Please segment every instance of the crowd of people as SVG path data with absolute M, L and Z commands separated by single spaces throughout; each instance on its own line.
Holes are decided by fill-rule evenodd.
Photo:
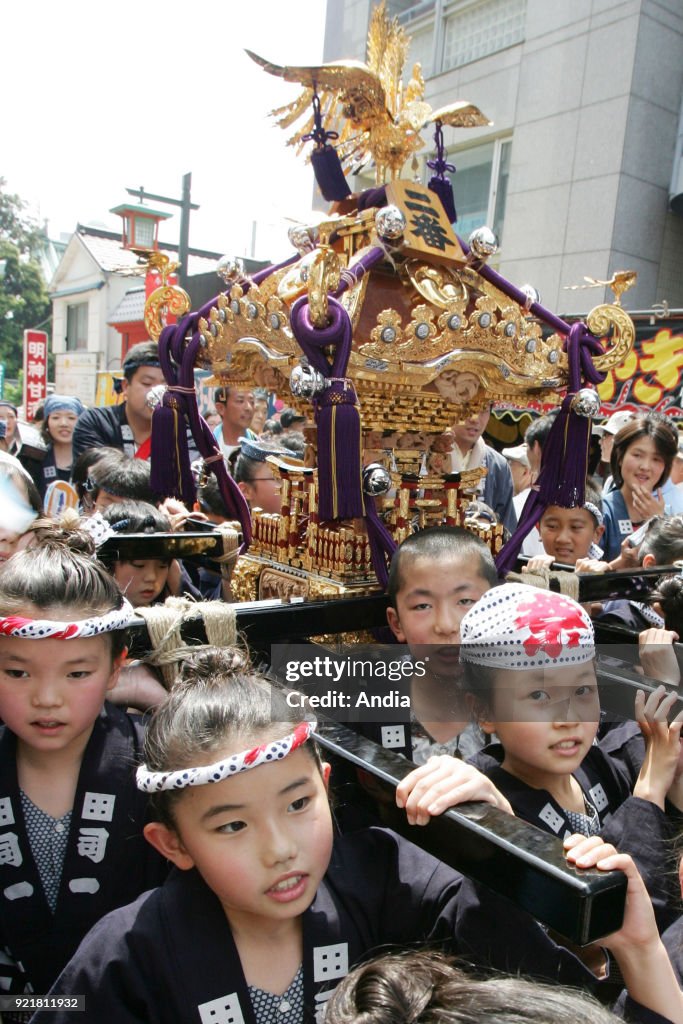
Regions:
M 177 682 L 128 655 L 127 626 L 137 610 L 183 595 L 199 600 L 227 599 L 219 576 L 163 552 L 163 542 L 188 524 L 220 524 L 230 518 L 215 480 L 194 451 L 197 497 L 194 509 L 152 490 L 149 466 L 153 412 L 146 396 L 164 380 L 155 344 L 134 345 L 124 360 L 119 405 L 87 409 L 70 396 L 50 395 L 42 409 L 43 452 L 23 443 L 14 405 L 0 403 L 0 632 L 0 993 L 17 998 L 2 1020 L 147 1022 L 363 1024 L 612 1020 L 683 1023 L 683 935 L 681 921 L 683 781 L 677 640 L 683 633 L 683 576 L 670 568 L 683 557 L 683 444 L 675 425 L 652 411 L 618 412 L 594 429 L 600 441 L 580 507 L 547 506 L 525 544 L 529 580 L 557 565 L 584 573 L 665 566 L 650 599 L 605 601 L 597 608 L 520 581 L 500 581 L 488 545 L 467 530 L 442 525 L 415 532 L 395 550 L 389 571 L 387 624 L 405 661 L 427 668 L 407 676 L 408 707 L 398 716 L 351 723 L 364 736 L 405 756 L 413 766 L 396 790 L 396 807 L 416 829 L 463 801 L 483 801 L 556 837 L 576 870 L 622 871 L 627 881 L 624 925 L 591 947 L 575 948 L 513 904 L 385 828 L 334 821 L 328 797 L 330 771 L 312 737 L 314 728 L 271 676 L 254 668 L 243 645 L 183 652 Z M 303 467 L 310 423 L 294 409 L 275 410 L 272 395 L 223 385 L 214 392 L 213 430 L 218 447 L 249 506 L 271 514 L 280 510 L 278 460 Z M 499 452 L 484 439 L 490 408 L 449 430 L 450 472 L 484 468 L 479 497 L 511 532 L 537 480 L 555 412 L 536 418 L 519 444 Z M 613 722 L 602 714 L 596 674 L 595 622 L 618 624 L 638 635 L 639 670 L 660 685 L 637 690 L 631 720 Z M 70 485 L 76 505 L 57 518 L 44 515 L 53 486 Z M 131 557 L 106 541 L 141 535 L 160 543 Z M 85 1015 L 70 1002 L 85 997 Z

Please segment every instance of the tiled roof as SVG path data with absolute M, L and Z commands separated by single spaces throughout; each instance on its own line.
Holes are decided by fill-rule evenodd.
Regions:
M 118 324 L 134 322 L 142 322 L 144 318 L 145 296 L 145 287 L 136 287 L 128 290 L 113 311 L 108 319 L 108 324 Z
M 86 227 L 79 225 L 78 234 L 82 242 L 103 271 L 113 273 L 124 273 L 132 271 L 140 271 L 140 277 L 144 276 L 144 269 L 139 266 L 137 256 L 129 250 L 123 249 L 121 245 L 121 236 L 98 229 L 90 230 Z M 214 272 L 220 255 L 207 253 L 201 255 L 195 254 L 190 250 L 188 261 L 188 276 Z M 162 246 L 159 250 L 177 262 L 177 249 Z

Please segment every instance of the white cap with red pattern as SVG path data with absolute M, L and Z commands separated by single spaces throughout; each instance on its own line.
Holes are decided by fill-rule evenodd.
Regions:
M 567 596 L 518 583 L 507 583 L 489 590 L 465 615 L 460 626 L 460 660 L 472 664 L 523 671 L 533 667 L 555 667 L 580 664 L 592 660 L 595 654 L 593 625 L 588 615 L 579 604 Z

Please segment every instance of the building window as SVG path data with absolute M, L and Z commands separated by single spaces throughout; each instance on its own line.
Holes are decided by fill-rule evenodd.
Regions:
M 433 11 L 435 6 L 435 0 L 388 0 L 387 5 L 387 13 L 390 18 L 397 16 L 402 24 L 407 24 L 411 21 Z
M 485 0 L 478 3 L 461 4 L 445 17 L 442 72 L 482 58 L 523 41 L 526 11 L 526 0 Z
M 503 230 L 511 149 L 511 139 L 496 140 L 466 149 L 449 153 L 449 161 L 456 166 L 456 173 L 451 176 L 458 219 L 455 226 L 459 235 L 466 239 L 473 230 L 484 225 L 491 227 L 501 243 Z
M 87 350 L 88 328 L 88 302 L 67 306 L 67 318 L 66 351 Z

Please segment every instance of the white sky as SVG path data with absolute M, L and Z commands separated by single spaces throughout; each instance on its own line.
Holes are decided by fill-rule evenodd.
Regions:
M 150 192 L 180 198 L 182 174 L 192 171 L 192 200 L 202 207 L 190 217 L 190 245 L 241 255 L 251 253 L 252 221 L 257 219 L 256 256 L 276 258 L 289 252 L 284 217 L 310 218 L 313 183 L 310 167 L 284 146 L 287 134 L 266 115 L 295 96 L 298 88 L 266 74 L 242 52 L 246 46 L 277 64 L 312 64 L 321 62 L 326 0 L 120 0 L 105 5 L 90 0 L 34 1 L 10 0 L 3 8 L 2 59 L 3 101 L 0 176 L 29 203 L 35 217 L 49 220 L 50 237 L 73 231 L 77 223 L 99 222 L 120 231 L 121 220 L 107 211 L 130 198 L 124 188 L 142 185 Z M 160 230 L 161 240 L 178 241 L 179 209 L 167 206 L 174 215 Z

